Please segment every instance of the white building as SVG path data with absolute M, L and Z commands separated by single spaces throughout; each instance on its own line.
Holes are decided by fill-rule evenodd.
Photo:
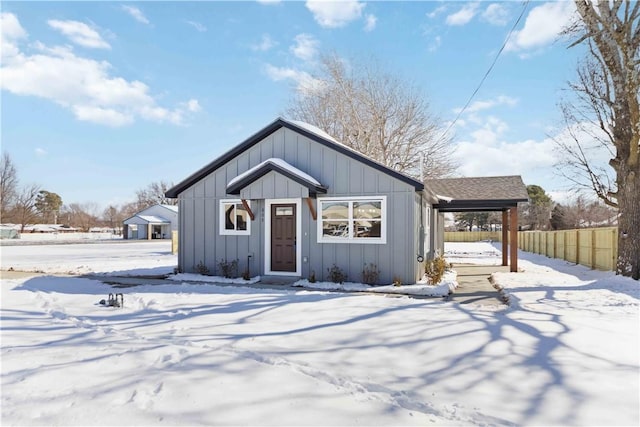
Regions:
M 125 239 L 141 240 L 162 239 L 171 239 L 172 231 L 176 231 L 178 227 L 178 206 L 170 205 L 159 205 L 152 206 L 141 211 L 131 217 L 124 220 L 123 237 Z

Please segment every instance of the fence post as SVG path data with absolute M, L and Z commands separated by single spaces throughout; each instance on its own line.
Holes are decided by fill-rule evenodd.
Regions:
M 171 242 L 172 254 L 176 254 L 178 251 L 178 231 L 172 231 L 172 240 Z
M 596 236 L 596 231 L 594 228 L 591 232 L 591 268 L 594 269 L 596 268 L 596 243 L 597 245 Z
M 580 233 L 579 229 L 576 229 L 576 264 L 580 264 Z
M 618 229 L 617 227 L 612 230 L 611 251 L 611 270 L 615 272 L 616 271 L 617 261 L 617 245 Z

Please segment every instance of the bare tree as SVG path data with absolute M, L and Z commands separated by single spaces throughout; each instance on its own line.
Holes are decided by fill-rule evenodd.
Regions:
M 89 231 L 89 229 L 99 223 L 98 214 L 98 205 L 94 202 L 89 202 L 87 203 L 73 203 L 64 206 L 64 210 L 61 214 L 61 216 L 70 226 L 79 228 L 85 231 Z
M 38 217 L 38 213 L 36 207 L 36 203 L 40 188 L 37 184 L 32 184 L 25 187 L 17 194 L 12 212 L 12 216 L 17 220 L 17 223 L 21 225 L 21 232 L 24 232 L 25 226 L 28 224 L 33 224 Z
M 168 183 L 164 181 L 159 181 L 150 183 L 147 187 L 136 192 L 137 202 L 136 211 L 139 211 L 151 206 L 158 204 L 177 205 L 178 200 L 174 198 L 167 198 L 164 193 L 174 185 L 172 183 Z
M 17 193 L 18 180 L 16 168 L 14 166 L 10 156 L 7 152 L 3 152 L 0 162 L 0 221 L 5 221 L 12 205 L 14 203 Z
M 577 36 L 571 46 L 586 43 L 588 50 L 587 58 L 578 66 L 578 80 L 569 86 L 576 98 L 573 103 L 565 102 L 562 109 L 569 128 L 569 137 L 557 142 L 564 159 L 565 173 L 578 184 L 590 188 L 607 204 L 619 210 L 618 223 L 620 232 L 618 240 L 618 256 L 616 273 L 640 280 L 640 58 L 640 2 L 616 0 L 608 1 L 575 0 L 579 19 L 572 29 Z M 613 170 L 613 174 L 608 173 L 606 165 L 598 164 L 591 152 L 598 149 L 609 154 L 609 165 Z
M 317 126 L 342 143 L 393 169 L 418 177 L 439 178 L 453 174 L 457 166 L 452 160 L 453 147 L 448 137 L 444 135 L 438 124 L 438 120 L 429 112 L 428 105 L 417 91 L 397 78 L 383 71 L 376 65 L 351 62 L 349 67 L 341 58 L 334 54 L 321 56 L 319 73 L 314 78 L 316 83 L 313 88 L 297 92 L 286 112 L 287 116 Z

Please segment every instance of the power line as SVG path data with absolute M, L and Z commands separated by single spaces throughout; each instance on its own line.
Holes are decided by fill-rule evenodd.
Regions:
M 448 126 L 441 136 L 441 138 L 445 136 L 448 132 L 458 120 L 462 114 L 468 107 L 472 100 L 479 90 L 491 72 L 495 65 L 499 57 L 505 48 L 512 34 L 524 15 L 530 0 L 526 0 L 524 3 L 523 9 L 512 27 L 509 32 L 502 46 L 496 55 L 493 61 L 481 80 L 476 88 L 473 92 L 464 106 L 458 113 L 454 120 Z

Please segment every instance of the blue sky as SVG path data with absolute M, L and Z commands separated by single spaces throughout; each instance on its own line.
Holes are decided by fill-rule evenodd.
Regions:
M 242 1 L 236 2 L 2 2 L 2 151 L 10 153 L 22 184 L 36 183 L 61 196 L 65 204 L 95 202 L 102 207 L 133 201 L 137 190 L 159 180 L 177 183 L 282 114 L 297 86 L 313 73 L 320 52 L 335 52 L 346 60 L 376 58 L 386 70 L 419 88 L 445 127 L 456 117 L 488 69 L 523 8 L 523 2 L 459 1 L 365 2 Z M 462 176 L 522 175 L 526 184 L 539 184 L 558 199 L 571 188 L 554 173 L 554 153 L 550 137 L 562 131 L 557 103 L 583 51 L 558 38 L 558 31 L 571 19 L 573 4 L 566 2 L 531 2 L 483 86 L 452 129 Z

